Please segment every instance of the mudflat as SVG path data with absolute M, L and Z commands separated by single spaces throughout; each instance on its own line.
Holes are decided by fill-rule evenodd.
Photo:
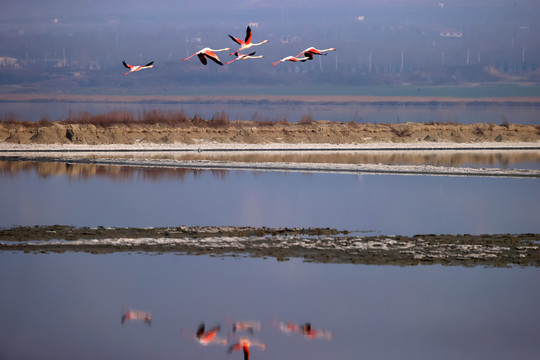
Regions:
M 119 252 L 167 252 L 196 255 L 270 257 L 282 261 L 294 257 L 310 262 L 391 265 L 405 266 L 423 264 L 502 267 L 515 266 L 540 266 L 540 234 L 448 235 L 382 236 L 373 236 L 327 228 L 302 228 L 206 227 L 126 228 L 84 227 L 56 226 L 15 227 L 8 229 L 0 229 L 0 251 L 51 252 L 80 251 L 100 254 Z

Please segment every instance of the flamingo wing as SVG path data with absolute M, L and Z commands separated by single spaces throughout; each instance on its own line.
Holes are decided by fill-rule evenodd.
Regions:
M 203 65 L 207 65 L 207 62 L 205 54 L 200 53 L 202 54 L 197 54 L 197 55 L 199 59 Z
M 240 39 L 234 37 L 230 35 L 228 36 L 235 42 L 241 46 L 245 43 Z
M 152 65 L 154 61 L 151 62 L 145 65 L 146 66 L 151 66 Z
M 124 61 L 122 61 L 123 65 L 127 68 L 130 69 L 134 66 L 129 65 Z
M 199 338 L 204 334 L 205 326 L 203 322 L 198 328 L 196 333 L 196 337 Z
M 250 28 L 248 25 L 246 31 L 245 43 L 247 44 L 251 42 L 252 33 Z
M 251 56 L 255 55 L 256 52 L 253 52 L 249 54 L 246 56 Z
M 216 63 L 220 65 L 223 65 L 216 54 L 212 52 L 208 52 L 207 54 L 208 58 L 215 62 Z

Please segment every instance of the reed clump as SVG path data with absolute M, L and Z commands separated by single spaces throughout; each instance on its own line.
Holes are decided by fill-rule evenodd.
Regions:
M 0 117 L 0 123 L 8 125 L 21 125 L 27 128 L 35 128 L 51 126 L 55 123 L 63 125 L 77 124 L 80 125 L 93 125 L 97 127 L 105 128 L 122 125 L 126 126 L 145 125 L 157 125 L 174 128 L 183 127 L 183 128 L 193 126 L 202 128 L 206 127 L 213 128 L 227 128 L 233 124 L 227 113 L 223 111 L 213 114 L 210 119 L 204 119 L 200 114 L 195 114 L 190 118 L 183 110 L 166 112 L 158 110 L 153 110 L 138 112 L 116 110 L 105 113 L 93 114 L 87 111 L 77 112 L 70 111 L 65 119 L 52 121 L 46 116 L 37 121 L 20 120 L 15 114 L 7 114 Z M 271 127 L 278 125 L 286 125 L 291 124 L 286 116 L 279 118 L 273 118 L 263 117 L 255 113 L 248 122 L 252 123 L 248 126 Z M 305 115 L 298 123 L 304 125 L 315 123 L 311 115 Z M 234 121 L 235 127 L 242 127 L 245 121 Z

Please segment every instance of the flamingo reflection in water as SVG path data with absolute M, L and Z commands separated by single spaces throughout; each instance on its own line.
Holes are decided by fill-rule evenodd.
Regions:
M 313 329 L 311 323 L 307 322 L 302 325 L 295 324 L 288 321 L 286 322 L 277 322 L 273 321 L 272 324 L 278 328 L 281 332 L 288 334 L 297 333 L 301 334 L 308 339 L 321 339 L 332 340 L 332 332 L 324 330 L 317 329 Z
M 238 331 L 243 331 L 248 333 L 251 335 L 253 335 L 255 331 L 260 331 L 261 329 L 261 325 L 260 321 L 233 321 L 233 320 L 229 318 L 225 318 L 225 322 L 232 323 L 232 329 L 233 333 L 240 332 Z
M 228 343 L 227 339 L 219 337 L 218 333 L 220 330 L 220 324 L 214 327 L 207 331 L 206 331 L 204 323 L 201 323 L 198 328 L 195 334 L 191 333 L 190 337 L 194 338 L 197 341 L 203 346 L 207 346 L 211 344 L 223 345 L 227 345 Z M 180 331 L 185 334 L 187 332 L 183 329 Z
M 238 342 L 230 346 L 228 350 L 228 354 L 231 354 L 232 352 L 242 350 L 244 356 L 244 360 L 249 360 L 250 354 L 250 347 L 256 347 L 263 351 L 266 349 L 266 345 L 256 340 L 245 338 L 239 338 Z
M 129 309 L 128 311 L 122 310 L 122 315 L 121 322 L 123 325 L 126 321 L 139 320 L 144 320 L 145 324 L 150 325 L 151 325 L 152 319 L 152 314 L 147 312 L 136 310 Z

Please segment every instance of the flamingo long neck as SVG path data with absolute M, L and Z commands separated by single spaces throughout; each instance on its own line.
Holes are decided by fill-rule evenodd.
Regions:
M 321 52 L 331 51 L 335 51 L 335 48 L 331 48 L 327 49 L 319 50 Z
M 252 46 L 257 46 L 268 42 L 268 40 L 265 40 L 259 43 L 251 43 Z
M 229 48 L 225 48 L 221 49 L 209 49 L 212 51 L 216 52 L 223 51 L 227 51 L 231 49 Z
M 183 61 L 187 60 L 198 54 L 199 53 L 196 53 L 182 60 Z

